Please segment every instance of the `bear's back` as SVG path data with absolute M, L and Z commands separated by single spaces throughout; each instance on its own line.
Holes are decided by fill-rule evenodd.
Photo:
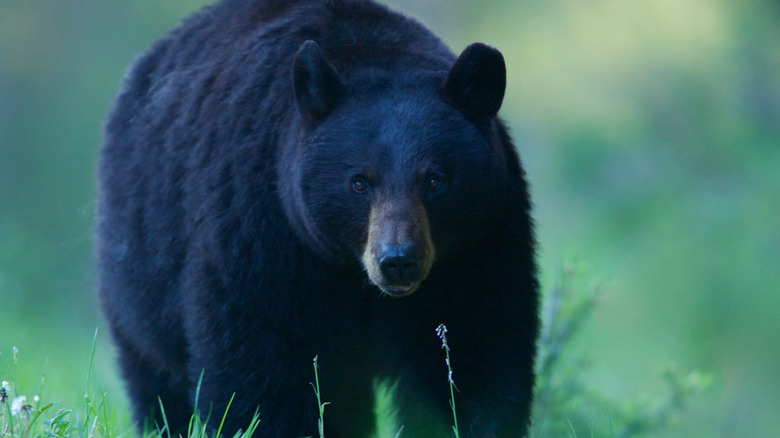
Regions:
M 411 76 L 414 70 L 447 72 L 455 57 L 438 38 L 417 22 L 370 1 L 356 0 L 224 0 L 191 17 L 139 58 L 128 74 L 107 126 L 107 138 L 104 155 L 126 156 L 134 148 L 143 148 L 159 159 L 166 153 L 182 149 L 193 150 L 196 142 L 205 137 L 242 141 L 248 137 L 260 135 L 261 139 L 254 138 L 256 146 L 277 148 L 279 130 L 286 127 L 277 121 L 289 122 L 293 116 L 292 61 L 296 51 L 305 40 L 313 40 L 319 44 L 325 56 L 342 75 L 346 83 L 365 87 L 367 82 L 388 81 Z M 260 133 L 257 128 L 270 128 L 278 132 Z M 170 144 L 170 139 L 178 141 L 180 145 Z
M 213 230 L 214 239 L 248 234 L 226 232 L 259 223 L 271 223 L 276 235 L 285 235 L 287 226 L 279 201 L 276 160 L 287 137 L 300 129 L 292 81 L 293 56 L 304 41 L 313 39 L 350 86 L 363 90 L 398 80 L 414 78 L 414 71 L 446 73 L 455 57 L 438 38 L 417 22 L 367 0 L 223 0 L 194 15 L 139 57 L 128 73 L 107 124 L 99 171 L 101 189 L 97 219 L 99 272 L 104 306 L 108 314 L 130 326 L 139 320 L 150 321 L 150 327 L 137 330 L 139 336 L 158 336 L 166 348 L 181 345 L 175 306 L 156 306 L 156 300 L 179 301 L 180 279 L 188 258 L 207 237 L 200 230 Z M 168 321 L 163 331 L 152 325 L 154 321 Z

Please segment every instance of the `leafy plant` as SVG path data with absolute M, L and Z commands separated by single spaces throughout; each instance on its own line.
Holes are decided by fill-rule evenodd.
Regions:
M 610 400 L 594 388 L 589 388 L 585 383 L 586 372 L 590 364 L 587 358 L 571 356 L 568 347 L 587 320 L 598 303 L 604 288 L 600 285 L 586 289 L 580 286 L 583 274 L 575 264 L 565 266 L 559 284 L 552 290 L 545 305 L 543 330 L 539 342 L 534 411 L 530 438 L 576 436 L 620 438 L 628 438 L 662 430 L 684 406 L 691 396 L 705 389 L 711 382 L 711 378 L 696 372 L 682 374 L 672 369 L 663 372 L 667 394 L 652 401 L 634 400 L 622 403 Z

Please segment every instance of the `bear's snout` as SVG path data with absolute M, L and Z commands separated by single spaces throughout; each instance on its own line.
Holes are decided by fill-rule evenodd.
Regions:
M 378 255 L 378 265 L 385 279 L 402 292 L 411 290 L 416 282 L 418 282 L 421 270 L 421 252 L 416 245 L 410 242 L 402 245 L 383 245 Z
M 362 261 L 370 281 L 385 293 L 395 297 L 401 297 L 409 295 L 416 291 L 431 269 L 435 256 L 435 252 L 424 205 L 418 199 L 406 200 L 400 197 L 388 196 L 375 202 L 372 206 L 369 220 L 367 240 L 362 257 Z

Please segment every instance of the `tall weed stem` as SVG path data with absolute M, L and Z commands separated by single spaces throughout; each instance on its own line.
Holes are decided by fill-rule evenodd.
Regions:
M 457 388 L 452 377 L 453 372 L 450 359 L 450 349 L 448 345 L 446 336 L 447 330 L 446 326 L 442 323 L 436 329 L 436 333 L 442 342 L 442 347 L 445 351 L 445 360 L 448 371 L 448 381 L 449 383 L 451 396 L 450 403 L 453 415 L 453 430 L 455 438 L 459 438 L 459 434 L 457 417 L 454 393 Z

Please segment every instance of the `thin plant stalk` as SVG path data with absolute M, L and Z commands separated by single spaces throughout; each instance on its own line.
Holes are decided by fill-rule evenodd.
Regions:
M 83 427 L 85 431 L 88 430 L 92 405 L 92 401 L 89 395 L 90 391 L 89 387 L 91 375 L 93 369 L 98 331 L 97 327 L 94 333 L 93 338 L 90 355 L 89 364 L 87 371 L 85 386 L 85 392 L 84 396 L 85 402 L 85 417 Z
M 455 438 L 459 438 L 459 433 L 454 393 L 457 388 L 452 377 L 453 371 L 451 366 L 450 355 L 449 356 L 450 349 L 447 342 L 446 334 L 447 330 L 446 326 L 442 323 L 436 329 L 437 336 L 442 340 L 442 347 L 445 351 L 445 360 L 448 371 L 448 381 L 450 389 L 451 398 L 450 399 L 450 403 L 453 415 L 453 430 Z
M 313 363 L 315 378 L 315 384 L 313 385 L 318 404 L 319 413 L 318 424 L 318 432 L 320 438 L 324 438 L 324 410 L 328 402 L 323 403 L 321 400 L 321 396 L 319 383 L 318 372 L 319 365 L 318 364 L 318 356 L 314 356 Z

